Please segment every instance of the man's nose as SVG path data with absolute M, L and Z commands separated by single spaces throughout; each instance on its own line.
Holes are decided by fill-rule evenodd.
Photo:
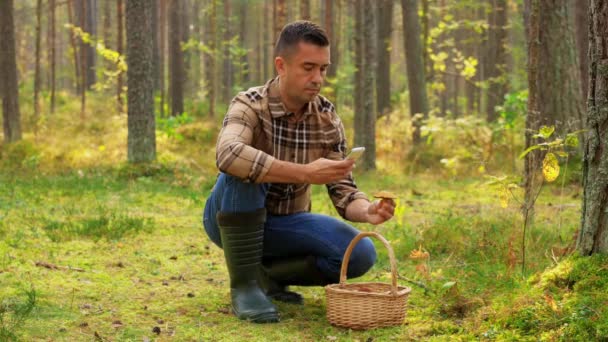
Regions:
M 313 78 L 313 80 L 312 80 L 316 85 L 321 86 L 324 79 L 324 75 L 323 71 L 319 70 L 318 71 L 314 73 Z

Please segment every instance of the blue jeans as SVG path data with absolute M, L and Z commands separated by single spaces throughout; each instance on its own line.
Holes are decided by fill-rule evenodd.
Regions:
M 281 259 L 291 257 L 312 255 L 316 257 L 317 268 L 331 281 L 338 282 L 343 255 L 350 242 L 360 231 L 343 221 L 329 216 L 304 212 L 295 214 L 278 216 L 268 214 L 265 225 L 263 259 L 267 260 L 275 258 Z M 217 180 L 214 188 L 206 203 L 203 215 L 203 225 L 208 236 L 217 246 L 222 247 L 220 233 L 216 218 L 216 212 L 244 212 L 253 211 L 264 207 L 269 184 L 245 183 L 238 178 L 221 172 Z M 349 261 L 347 277 L 352 278 L 358 277 L 364 274 L 372 267 L 376 260 L 376 252 L 372 241 L 368 238 L 363 238 L 353 250 Z

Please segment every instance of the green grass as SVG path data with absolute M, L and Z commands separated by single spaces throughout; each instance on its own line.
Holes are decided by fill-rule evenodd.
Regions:
M 401 285 L 412 286 L 407 317 L 403 326 L 365 331 L 353 331 L 330 326 L 325 316 L 325 297 L 323 288 L 295 288 L 305 296 L 304 307 L 278 303 L 283 320 L 275 325 L 256 325 L 240 321 L 229 313 L 228 275 L 221 250 L 208 240 L 201 226 L 201 212 L 216 177 L 213 146 L 218 126 L 217 121 L 195 120 L 171 128 L 171 134 L 158 130 L 158 162 L 145 165 L 126 165 L 126 116 L 104 111 L 104 98 L 92 96 L 87 120 L 82 122 L 70 116 L 79 112 L 75 101 L 61 101 L 55 118 L 46 120 L 37 137 L 25 126 L 25 141 L 0 149 L 0 340 L 47 341 L 150 341 L 339 341 L 600 340 L 608 338 L 605 258 L 567 258 L 556 266 L 551 252 L 572 244 L 572 236 L 580 222 L 580 187 L 574 184 L 545 186 L 538 201 L 536 219 L 526 238 L 526 272 L 521 271 L 522 220 L 516 200 L 502 207 L 498 188 L 487 186 L 474 165 L 461 164 L 458 173 L 444 169 L 438 161 L 423 155 L 424 167 L 417 168 L 393 150 L 403 150 L 403 124 L 393 130 L 382 120 L 382 138 L 391 143 L 379 144 L 379 170 L 366 173 L 356 170 L 357 185 L 368 194 L 387 189 L 399 195 L 395 219 L 378 226 L 353 224 L 360 229 L 378 231 L 391 242 L 396 255 Z M 375 242 L 380 257 L 371 272 L 356 281 L 390 281 L 388 255 L 382 244 Z M 337 216 L 323 186 L 313 186 L 313 211 Z M 412 251 L 429 252 L 429 259 L 412 259 Z M 432 154 L 449 157 L 449 151 L 427 146 Z

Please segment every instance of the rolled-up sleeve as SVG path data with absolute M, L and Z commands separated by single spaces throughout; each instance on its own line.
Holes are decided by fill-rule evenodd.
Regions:
M 358 189 L 350 172 L 348 176 L 336 182 L 327 184 L 326 186 L 331 200 L 339 215 L 345 219 L 346 209 L 351 202 L 357 199 L 364 199 L 369 200 L 365 194 Z M 336 115 L 335 127 L 336 131 L 335 141 L 331 144 L 331 150 L 325 158 L 335 160 L 343 160 L 346 156 L 347 144 L 343 125 Z
M 259 119 L 255 110 L 238 98 L 235 98 L 232 102 L 223 121 L 223 125 L 218 138 L 216 149 L 216 163 L 219 170 L 223 172 L 240 178 L 247 182 L 260 183 L 262 178 L 266 175 L 274 160 L 274 157 L 262 151 L 251 146 L 254 139 L 254 133 L 256 128 L 259 124 Z

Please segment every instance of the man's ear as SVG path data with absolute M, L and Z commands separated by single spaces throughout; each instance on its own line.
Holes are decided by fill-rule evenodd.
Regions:
M 274 61 L 276 70 L 278 75 L 283 75 L 285 72 L 285 66 L 286 62 L 284 58 L 280 56 L 276 56 Z

